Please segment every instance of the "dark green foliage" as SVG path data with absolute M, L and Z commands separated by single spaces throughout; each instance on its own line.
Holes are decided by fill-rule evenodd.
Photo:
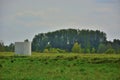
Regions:
M 15 46 L 12 42 L 9 46 L 5 46 L 5 51 L 8 52 L 14 52 L 14 48 Z
M 106 42 L 106 34 L 103 32 L 101 32 L 97 30 L 96 31 L 90 30 L 81 30 L 77 29 L 79 30 L 75 29 L 61 29 L 63 30 L 59 30 L 52 32 L 45 33 L 41 33 L 37 35 L 35 35 L 34 39 L 33 37 L 32 46 L 32 50 L 35 51 L 43 51 L 48 44 L 48 43 L 50 44 L 52 48 L 56 48 L 63 49 L 69 51 L 71 51 L 73 46 L 73 45 L 76 41 L 81 44 L 81 48 L 83 48 L 87 54 L 88 53 L 92 51 L 90 50 L 94 47 L 96 49 L 97 49 L 99 44 L 105 42 Z
M 104 53 L 110 54 L 113 53 L 111 54 L 115 53 L 115 50 L 111 48 L 110 49 L 106 49 L 108 50 Z
M 116 39 L 115 38 L 112 44 L 112 46 L 116 53 L 120 53 L 120 40 Z
M 25 42 L 29 42 L 29 40 L 27 39 L 25 40 L 23 41 Z
M 106 51 L 106 47 L 105 44 L 99 44 L 97 52 L 100 53 L 104 53 Z
M 2 43 L 0 43 L 0 52 L 6 52 L 4 51 L 9 52 L 13 52 L 14 50 L 14 46 L 16 46 L 12 43 L 8 46 L 6 46 Z

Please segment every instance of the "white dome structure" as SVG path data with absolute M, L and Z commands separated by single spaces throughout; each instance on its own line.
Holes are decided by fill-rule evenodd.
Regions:
M 24 41 L 26 42 L 15 42 L 15 55 L 24 56 L 31 56 L 31 42 Z

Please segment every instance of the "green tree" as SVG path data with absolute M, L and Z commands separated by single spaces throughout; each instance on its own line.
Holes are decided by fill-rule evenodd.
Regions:
M 112 43 L 111 42 L 108 42 L 107 46 L 106 44 L 106 48 L 107 48 L 105 53 L 108 54 L 109 54 L 115 53 L 115 51 L 112 46 Z
M 111 48 L 107 49 L 105 53 L 107 54 L 111 54 L 115 53 L 115 50 Z
M 103 43 L 99 44 L 97 52 L 100 53 L 104 53 L 106 51 L 106 47 L 105 44 L 101 44 Z
M 114 39 L 113 42 L 112 46 L 115 51 L 115 53 L 120 54 L 120 40 L 118 39 Z
M 50 42 L 51 47 L 56 48 L 62 49 L 64 50 L 68 50 L 66 51 L 70 52 L 73 46 L 74 42 L 78 41 L 76 42 L 81 43 L 81 48 L 84 48 L 85 49 L 84 52 L 89 52 L 90 49 L 90 52 L 93 46 L 96 49 L 98 49 L 99 44 L 102 43 L 106 42 L 106 35 L 105 33 L 98 30 L 95 31 L 91 30 L 87 30 L 71 29 L 62 29 L 60 30 L 55 31 L 46 33 L 40 33 L 33 38 L 32 45 L 32 50 L 35 51 L 42 51 L 47 47 L 45 46 L 49 43 L 47 42 Z M 86 50 L 88 51 L 85 51 Z
M 25 39 L 24 42 L 29 42 L 29 40 L 27 39 Z
M 12 42 L 9 46 L 9 48 L 10 52 L 14 52 L 14 48 L 15 46 Z
M 92 48 L 91 53 L 95 53 L 95 48 Z
M 79 42 L 75 42 L 72 48 L 72 52 L 76 53 L 80 53 L 81 51 L 81 46 L 77 43 Z

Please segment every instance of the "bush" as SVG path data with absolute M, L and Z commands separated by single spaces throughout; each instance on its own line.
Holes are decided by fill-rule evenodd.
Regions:
M 42 52 L 47 53 L 65 53 L 67 51 L 57 48 L 52 48 L 48 49 L 44 49 L 44 51 Z
M 49 52 L 52 53 L 59 53 L 56 48 L 50 48 Z
M 49 53 L 49 50 L 48 49 L 44 49 L 43 53 L 44 52 L 45 53 Z
M 113 49 L 106 49 L 108 50 L 104 53 L 108 54 L 115 53 L 115 50 Z
M 57 48 L 57 51 L 60 53 L 65 53 L 67 51 Z

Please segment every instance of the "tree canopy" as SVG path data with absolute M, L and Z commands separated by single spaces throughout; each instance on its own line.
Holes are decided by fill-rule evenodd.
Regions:
M 81 44 L 81 48 L 85 49 L 86 51 L 84 52 L 91 51 L 92 51 L 93 47 L 95 50 L 98 49 L 99 44 L 102 43 L 106 42 L 106 35 L 105 33 L 98 30 L 95 31 L 91 30 L 87 30 L 71 29 L 61 29 L 63 30 L 59 30 L 52 32 L 44 33 L 40 33 L 33 38 L 32 45 L 32 50 L 35 51 L 43 51 L 48 44 L 48 43 L 50 44 L 52 48 L 58 48 L 63 49 L 67 51 L 71 52 L 71 50 L 75 42 L 78 42 L 78 44 Z

